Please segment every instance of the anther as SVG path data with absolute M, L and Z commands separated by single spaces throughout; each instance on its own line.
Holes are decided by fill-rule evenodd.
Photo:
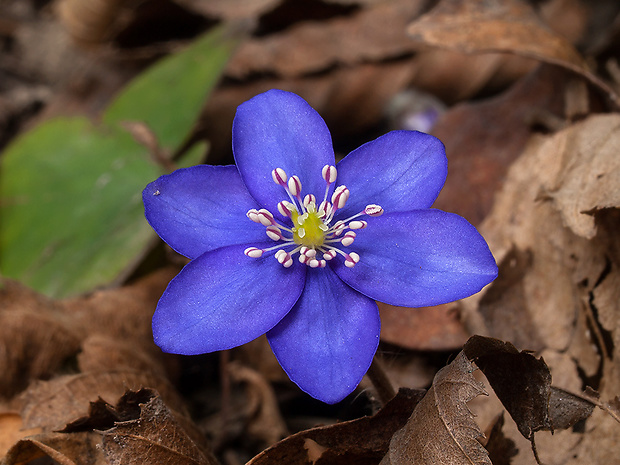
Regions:
M 275 183 L 284 187 L 286 187 L 288 178 L 286 172 L 281 168 L 277 168 L 273 170 L 272 171 L 272 177 Z
M 304 197 L 303 202 L 304 207 L 309 208 L 307 207 L 311 204 L 316 204 L 316 197 L 312 194 L 308 194 Z
M 365 221 L 358 220 L 354 221 L 351 221 L 348 225 L 349 228 L 352 229 L 362 229 L 366 228 L 367 224 L 367 222 Z
M 372 217 L 376 217 L 381 216 L 384 212 L 383 208 L 381 206 L 374 204 L 370 204 L 365 207 L 364 212 L 367 215 Z
M 328 216 L 331 212 L 332 211 L 332 207 L 331 203 L 325 200 L 320 205 L 318 209 L 318 212 L 323 214 L 324 216 Z
M 353 267 L 359 262 L 360 258 L 358 254 L 354 252 L 350 252 L 352 253 L 347 254 L 345 258 L 345 266 L 349 268 Z
M 343 246 L 347 246 L 351 245 L 354 241 L 356 237 L 356 233 L 352 231 L 347 231 L 341 240 L 341 242 Z
M 325 165 L 322 169 L 322 176 L 325 181 L 329 184 L 331 184 L 336 181 L 337 175 L 337 170 L 335 166 L 327 165 Z
M 323 259 L 327 261 L 331 260 L 337 256 L 337 255 L 336 251 L 332 250 L 326 251 L 328 252 L 323 253 Z
M 301 182 L 298 176 L 295 175 L 288 179 L 288 188 L 291 194 L 295 197 L 299 198 L 301 190 Z
M 282 201 L 278 203 L 277 207 L 280 214 L 284 216 L 291 217 L 292 213 L 295 209 L 294 205 L 290 202 L 286 201 Z
M 260 223 L 265 226 L 269 226 L 275 224 L 275 222 L 273 216 L 268 210 L 264 209 L 260 209 L 257 213 L 257 217 L 258 217 Z
M 255 247 L 249 247 L 244 250 L 244 254 L 249 257 L 252 258 L 260 258 L 263 254 L 263 250 Z
M 278 241 L 284 238 L 281 231 L 278 226 L 273 225 L 266 227 L 266 233 L 269 238 L 275 241 Z
M 259 223 L 260 223 L 260 220 L 258 216 L 258 211 L 255 209 L 250 209 L 246 214 L 246 216 L 254 222 Z
M 305 255 L 310 258 L 314 258 L 316 255 L 316 250 L 314 249 L 309 249 L 305 251 L 304 255 Z
M 346 203 L 349 197 L 350 193 L 349 189 L 345 186 L 338 186 L 334 192 L 332 196 L 332 204 L 334 205 L 334 209 L 338 209 L 343 208 Z

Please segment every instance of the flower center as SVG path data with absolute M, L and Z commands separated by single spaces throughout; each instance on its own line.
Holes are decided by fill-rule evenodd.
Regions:
M 363 211 L 344 220 L 337 221 L 332 225 L 335 213 L 345 205 L 349 197 L 349 189 L 342 185 L 336 188 L 331 197 L 331 202 L 327 200 L 330 185 L 336 181 L 337 172 L 335 166 L 327 165 L 322 170 L 322 175 L 327 184 L 323 201 L 317 206 L 316 197 L 310 193 L 302 199 L 300 178 L 296 176 L 288 177 L 282 168 L 277 168 L 272 171 L 272 176 L 275 183 L 283 187 L 288 195 L 289 201 L 285 200 L 278 203 L 277 208 L 282 215 L 291 219 L 291 227 L 276 222 L 272 213 L 265 209 L 250 209 L 247 214 L 248 218 L 265 226 L 267 236 L 280 244 L 266 249 L 250 247 L 243 252 L 250 258 L 260 258 L 266 252 L 278 249 L 273 256 L 285 267 L 290 267 L 293 263 L 293 255 L 299 252 L 299 261 L 313 268 L 326 266 L 327 261 L 331 260 L 339 254 L 343 256 L 347 267 L 353 267 L 361 259 L 356 252 L 345 253 L 339 246 L 349 247 L 356 238 L 355 230 L 364 229 L 368 222 L 356 219 L 362 215 L 375 216 L 383 215 L 383 209 L 378 205 L 367 205 Z
M 317 212 L 311 211 L 301 214 L 296 210 L 290 213 L 293 224 L 293 228 L 291 229 L 293 233 L 293 241 L 297 244 L 312 248 L 316 248 L 322 246 L 325 240 L 325 233 L 328 229 Z

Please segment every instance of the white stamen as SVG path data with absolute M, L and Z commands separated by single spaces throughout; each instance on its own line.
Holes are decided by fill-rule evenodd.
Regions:
M 334 183 L 337 177 L 337 170 L 335 166 L 327 165 L 325 165 L 322 169 L 322 176 L 328 185 Z
M 356 237 L 356 233 L 352 231 L 347 231 L 341 240 L 342 245 L 345 246 L 350 246 L 354 241 Z
M 332 210 L 332 206 L 330 202 L 324 200 L 320 205 L 318 209 L 318 212 L 323 214 L 326 217 L 328 217 Z
M 263 250 L 255 247 L 249 247 L 244 250 L 244 254 L 249 257 L 252 258 L 260 258 L 263 254 Z
M 316 256 L 316 250 L 314 249 L 309 249 L 303 254 L 310 258 L 312 258 Z
M 367 222 L 365 221 L 361 221 L 355 220 L 357 221 L 351 221 L 348 226 L 351 229 L 362 229 L 366 228 L 367 224 Z
M 334 209 L 339 209 L 343 208 L 347 201 L 349 197 L 350 193 L 349 189 L 344 186 L 339 186 L 334 192 L 332 196 L 332 202 L 334 206 Z
M 353 267 L 359 262 L 360 258 L 358 254 L 354 252 L 350 252 L 352 253 L 347 254 L 345 260 L 345 266 L 351 268 Z
M 266 233 L 269 238 L 275 241 L 278 241 L 284 238 L 278 226 L 274 225 L 266 227 Z
M 268 210 L 264 209 L 260 209 L 257 214 L 260 223 L 266 227 L 275 224 L 275 222 L 273 216 Z
M 301 187 L 301 182 L 298 176 L 295 175 L 288 179 L 288 188 L 290 192 L 293 196 L 298 198 L 300 197 Z
M 316 204 L 316 197 L 312 194 L 308 194 L 304 197 L 303 202 L 304 207 L 308 208 L 310 204 Z
M 260 223 L 260 220 L 258 214 L 258 210 L 254 209 L 250 209 L 246 214 L 247 217 L 251 220 L 256 223 Z
M 287 201 L 283 201 L 279 202 L 277 207 L 280 214 L 284 216 L 291 217 L 292 215 L 292 211 L 294 211 L 295 207 L 291 202 Z
M 272 171 L 272 177 L 274 182 L 279 185 L 286 187 L 287 179 L 288 178 L 286 172 L 281 168 L 277 168 L 273 170 Z
M 381 206 L 374 204 L 370 204 L 365 207 L 364 212 L 367 215 L 372 217 L 376 217 L 381 216 L 384 212 L 383 208 Z
M 331 260 L 337 256 L 337 254 L 334 250 L 330 250 L 324 253 L 323 254 L 323 259 L 327 261 Z

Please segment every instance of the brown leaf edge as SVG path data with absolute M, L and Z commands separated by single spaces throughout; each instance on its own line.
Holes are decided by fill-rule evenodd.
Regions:
M 395 432 L 404 426 L 416 406 L 426 391 L 401 388 L 395 397 L 391 400 L 375 415 L 327 426 L 319 427 L 297 433 L 283 440 L 254 457 L 245 465 L 267 465 L 275 463 L 299 464 L 314 463 L 328 463 L 334 465 L 378 463 L 387 452 L 391 438 Z

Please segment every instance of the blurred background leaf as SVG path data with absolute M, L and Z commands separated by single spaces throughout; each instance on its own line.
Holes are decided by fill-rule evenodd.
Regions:
M 0 270 L 6 276 L 14 278 L 47 295 L 62 297 L 87 291 L 110 283 L 134 265 L 143 254 L 154 234 L 144 219 L 140 193 L 146 184 L 165 172 L 164 162 L 187 138 L 207 96 L 217 82 L 239 36 L 231 27 L 223 26 L 214 29 L 181 52 L 163 59 L 133 80 L 110 105 L 103 115 L 103 124 L 97 125 L 82 117 L 49 119 L 15 139 L 4 153 L 0 175 L 0 210 L 3 226 L 0 232 Z M 154 148 L 127 131 L 125 122 L 137 122 L 154 136 Z M 205 150 L 205 144 L 193 146 L 187 154 L 191 161 L 182 158 L 178 163 L 185 165 L 196 163 Z

